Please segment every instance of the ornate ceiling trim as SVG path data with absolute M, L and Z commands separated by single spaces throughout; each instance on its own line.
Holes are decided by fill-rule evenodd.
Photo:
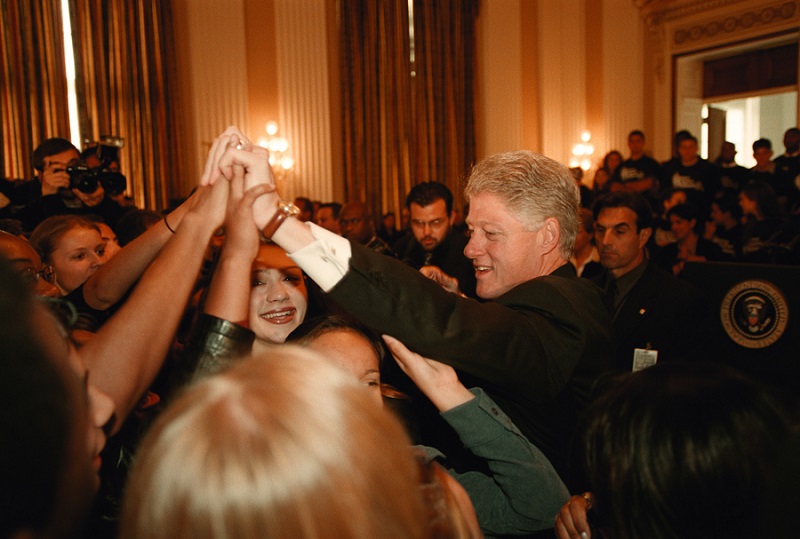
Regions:
M 800 27 L 800 0 L 775 0 L 771 2 L 760 0 L 632 0 L 634 5 L 639 9 L 653 46 L 655 68 L 657 79 L 663 83 L 665 62 L 671 54 L 687 52 L 711 46 L 716 46 L 746 38 L 778 32 Z
M 746 0 L 633 0 L 633 2 L 641 11 L 645 21 L 650 21 L 655 24 L 686 18 L 699 13 L 703 13 L 745 2 Z
M 746 11 L 738 14 L 727 15 L 717 18 L 683 26 L 676 27 L 672 32 L 673 45 L 684 47 L 693 42 L 701 42 L 711 39 L 718 39 L 725 35 L 744 31 L 749 33 L 760 31 L 761 27 L 767 27 L 776 26 L 794 20 L 798 21 L 798 7 L 797 2 L 789 1 Z

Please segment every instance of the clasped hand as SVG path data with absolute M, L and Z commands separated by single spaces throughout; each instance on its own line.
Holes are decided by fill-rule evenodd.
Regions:
M 243 193 L 250 193 L 254 188 L 259 195 L 252 204 L 253 219 L 259 230 L 266 225 L 275 212 L 278 195 L 274 176 L 269 161 L 269 151 L 253 143 L 237 128 L 231 125 L 213 143 L 209 153 L 201 180 L 201 185 L 214 185 L 221 177 L 228 181 L 233 181 L 235 177 L 234 170 L 235 166 L 241 166 L 244 171 Z

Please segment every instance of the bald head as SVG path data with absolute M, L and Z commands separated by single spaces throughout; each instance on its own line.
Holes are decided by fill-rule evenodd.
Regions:
M 30 276 L 30 281 L 35 287 L 35 293 L 40 296 L 59 297 L 60 293 L 53 283 L 47 281 L 42 275 L 43 264 L 40 257 L 28 241 L 20 237 L 0 230 L 0 256 L 8 260 L 14 270 L 26 277 Z
M 342 234 L 343 237 L 361 244 L 366 244 L 375 234 L 374 224 L 371 211 L 365 203 L 360 201 L 354 201 L 346 204 L 342 207 L 339 220 Z

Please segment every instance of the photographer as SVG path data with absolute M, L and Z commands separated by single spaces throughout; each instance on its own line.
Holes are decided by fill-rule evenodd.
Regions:
M 122 206 L 135 206 L 133 199 L 127 196 L 127 179 L 120 171 L 120 150 L 124 145 L 124 139 L 116 136 L 102 135 L 99 141 L 93 142 L 86 142 L 88 145 L 80 155 L 80 160 L 94 171 L 105 191 L 105 196 L 115 201 Z
M 17 185 L 11 202 L 19 207 L 16 217 L 21 220 L 26 231 L 30 231 L 46 218 L 53 215 L 70 214 L 93 214 L 101 217 L 113 228 L 119 218 L 124 212 L 124 208 L 114 201 L 105 196 L 105 191 L 97 170 L 82 162 L 77 148 L 66 139 L 52 138 L 46 140 L 36 148 L 33 154 L 33 165 L 37 172 L 36 179 Z

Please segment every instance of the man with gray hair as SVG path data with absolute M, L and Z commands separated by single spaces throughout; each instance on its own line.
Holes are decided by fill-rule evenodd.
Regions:
M 486 303 L 453 294 L 397 260 L 375 254 L 360 245 L 295 219 L 275 191 L 268 192 L 254 209 L 254 219 L 263 234 L 284 248 L 305 272 L 343 309 L 375 331 L 396 337 L 414 351 L 453 366 L 467 385 L 481 385 L 522 431 L 546 455 L 566 480 L 570 440 L 597 379 L 614 367 L 609 320 L 600 289 L 585 279 L 578 279 L 568 264 L 578 230 L 578 188 L 566 167 L 548 158 L 525 150 L 494 155 L 474 166 L 465 191 L 471 205 L 466 222 L 472 235 L 463 253 L 472 260 L 477 280 L 477 293 Z M 250 183 L 274 183 L 261 150 L 241 150 L 230 145 L 223 155 L 217 151 L 203 181 L 213 182 L 234 163 L 244 165 Z

